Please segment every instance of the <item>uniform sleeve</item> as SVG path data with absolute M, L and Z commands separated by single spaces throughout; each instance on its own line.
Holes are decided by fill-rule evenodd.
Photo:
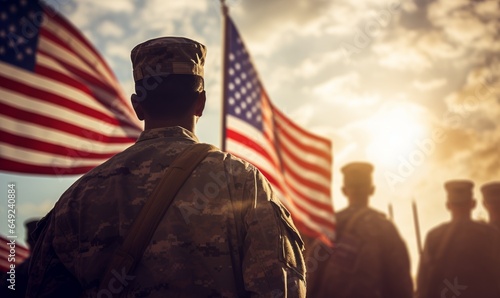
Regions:
M 73 276 L 65 267 L 58 258 L 52 246 L 52 241 L 54 237 L 54 215 L 52 211 L 40 221 L 35 232 L 38 236 L 36 244 L 31 254 L 28 285 L 26 297 L 30 298 L 35 297 L 78 297 L 80 292 L 80 286 Z
M 305 274 L 305 264 L 302 253 L 303 249 L 303 243 L 294 225 L 289 213 L 274 195 L 268 181 L 255 169 L 247 177 L 244 189 L 244 199 L 247 205 L 243 220 L 246 228 L 243 246 L 243 260 L 242 269 L 245 288 L 255 297 L 306 297 Z
M 406 246 L 395 227 L 394 227 L 392 223 L 388 222 L 387 229 L 388 231 L 386 235 L 388 236 L 385 242 L 386 247 L 385 251 L 389 253 L 384 254 L 384 266 L 386 266 L 386 276 L 384 279 L 386 283 L 385 287 L 389 297 L 409 298 L 413 297 L 413 283 L 411 277 L 409 255 Z

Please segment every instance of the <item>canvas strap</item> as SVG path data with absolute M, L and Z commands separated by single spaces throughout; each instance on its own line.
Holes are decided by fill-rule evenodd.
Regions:
M 176 194 L 198 164 L 211 152 L 217 151 L 217 148 L 209 144 L 197 143 L 190 146 L 180 154 L 166 170 L 161 180 L 152 193 L 151 197 L 146 202 L 133 224 L 121 247 L 118 248 L 113 255 L 102 280 L 100 284 L 99 291 L 109 291 L 110 282 L 116 274 L 123 276 L 123 274 L 129 275 L 133 273 L 151 239 L 164 215 L 174 200 Z M 123 290 L 119 293 L 111 293 L 114 294 L 123 294 L 127 291 Z M 112 285 L 113 289 L 117 288 Z

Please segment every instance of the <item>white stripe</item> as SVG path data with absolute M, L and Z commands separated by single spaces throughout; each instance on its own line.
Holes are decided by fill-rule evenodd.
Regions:
M 90 73 L 99 73 L 102 77 L 98 78 L 101 80 L 105 80 L 109 85 L 115 82 L 113 75 L 108 72 L 107 68 L 103 66 L 101 61 L 96 57 L 92 51 L 88 49 L 86 45 L 80 42 L 78 38 L 75 38 L 73 34 L 69 32 L 62 26 L 58 23 L 53 21 L 53 19 L 48 16 L 43 19 L 42 26 L 50 32 L 57 36 L 67 45 L 74 51 L 83 57 L 89 62 L 92 63 L 93 71 Z M 40 47 L 45 48 L 43 43 L 40 43 Z M 75 61 L 80 59 L 75 56 Z M 46 39 L 42 38 L 39 40 L 42 41 Z M 58 47 L 57 44 L 53 43 Z
M 67 168 L 85 166 L 96 166 L 106 161 L 108 159 L 86 159 L 70 157 L 58 156 L 48 153 L 41 152 L 36 150 L 20 147 L 4 143 L 0 139 L 0 154 L 3 158 L 18 162 L 31 164 L 41 166 L 57 168 Z
M 0 114 L 0 118 L 2 125 L 0 131 L 4 131 L 16 135 L 36 140 L 63 146 L 67 148 L 69 153 L 72 150 L 78 150 L 101 154 L 114 154 L 121 151 L 126 147 L 132 145 L 132 143 L 128 144 L 105 143 L 97 142 L 84 137 L 81 137 L 48 127 L 44 127 L 24 121 L 20 119 L 12 118 Z
M 0 102 L 19 109 L 41 115 L 57 119 L 61 121 L 105 135 L 116 137 L 127 137 L 131 135 L 136 135 L 137 131 L 127 127 L 121 127 L 104 122 L 80 113 L 77 113 L 72 110 L 47 102 L 21 94 L 0 87 Z

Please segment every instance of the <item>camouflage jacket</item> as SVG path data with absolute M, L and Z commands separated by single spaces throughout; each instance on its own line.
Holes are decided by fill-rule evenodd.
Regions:
M 496 298 L 500 297 L 500 233 L 488 224 L 469 220 L 456 220 L 440 225 L 431 230 L 427 235 L 423 252 L 420 261 L 417 279 L 417 298 L 444 298 L 449 297 L 472 298 Z
M 409 257 L 406 246 L 394 225 L 381 213 L 370 208 L 361 208 L 349 207 L 336 214 L 337 226 L 337 238 L 334 244 L 334 248 L 330 248 L 321 242 L 317 241 L 307 251 L 308 277 L 308 297 L 317 298 L 325 297 L 340 298 L 411 298 L 413 294 L 413 287 L 411 278 Z
M 116 274 L 116 280 L 102 293 L 98 293 L 98 287 L 111 255 L 122 241 L 141 208 L 162 176 L 165 169 L 184 148 L 198 141 L 194 134 L 180 127 L 170 127 L 144 131 L 135 144 L 84 175 L 66 191 L 38 227 L 39 239 L 33 251 L 27 297 L 54 297 L 60 293 L 67 297 L 79 295 L 83 297 L 110 297 L 115 293 L 126 293 L 125 297 L 234 297 L 255 296 L 278 297 L 305 297 L 305 265 L 302 255 L 303 243 L 287 211 L 274 194 L 268 182 L 254 166 L 231 155 L 220 151 L 211 153 L 200 163 L 180 190 L 171 206 L 162 220 L 133 275 Z

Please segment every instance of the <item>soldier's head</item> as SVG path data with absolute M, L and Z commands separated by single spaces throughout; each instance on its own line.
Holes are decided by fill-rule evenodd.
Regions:
M 496 221 L 500 220 L 500 181 L 495 181 L 482 185 L 481 190 L 483 197 L 483 203 L 488 212 L 490 217 L 490 221 L 496 220 Z
M 365 162 L 353 162 L 344 166 L 341 170 L 344 176 L 343 183 L 342 191 L 349 201 L 350 205 L 368 205 L 368 198 L 374 193 L 375 189 L 372 179 L 373 166 L 369 163 Z
M 467 180 L 450 180 L 445 183 L 444 186 L 447 193 L 447 198 L 446 205 L 448 209 L 451 213 L 453 218 L 470 218 L 471 212 L 476 206 L 476 202 L 473 197 L 473 192 L 474 182 Z
M 206 53 L 206 49 L 204 45 L 190 39 L 179 37 L 162 37 L 146 41 L 138 45 L 132 50 L 131 55 L 135 85 L 135 92 L 131 97 L 132 103 L 139 119 L 146 121 L 146 128 L 151 127 L 178 125 L 178 122 L 197 120 L 202 114 L 205 104 L 204 77 L 204 64 Z

